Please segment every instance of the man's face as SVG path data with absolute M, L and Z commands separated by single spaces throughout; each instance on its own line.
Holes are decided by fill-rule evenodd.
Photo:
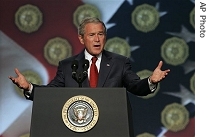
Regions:
M 86 49 L 90 54 L 94 56 L 95 55 L 97 55 L 101 53 L 104 48 L 106 40 L 106 35 L 104 31 L 105 31 L 103 25 L 99 23 L 88 23 L 87 25 L 86 23 L 85 29 L 85 33 L 83 37 L 81 36 L 79 36 L 79 38 L 80 42 L 84 45 Z

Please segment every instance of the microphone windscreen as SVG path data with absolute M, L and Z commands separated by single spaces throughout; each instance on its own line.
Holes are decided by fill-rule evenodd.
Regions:
M 76 60 L 75 59 L 72 63 L 71 68 L 74 69 L 72 68 L 77 69 L 78 67 L 78 61 Z
M 89 68 L 89 62 L 86 58 L 83 63 L 83 69 L 86 70 Z

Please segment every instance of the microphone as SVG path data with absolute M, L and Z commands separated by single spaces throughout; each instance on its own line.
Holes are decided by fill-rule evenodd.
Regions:
M 72 63 L 71 67 L 72 69 L 72 78 L 76 79 L 76 73 L 78 72 L 76 72 L 78 68 L 78 61 L 76 60 L 75 59 Z
M 85 79 L 88 75 L 88 71 L 87 71 L 89 67 L 89 62 L 86 58 L 83 63 L 83 67 L 82 65 L 83 69 L 83 72 Z
M 72 77 L 79 85 L 79 87 L 82 87 L 82 82 L 87 78 L 88 74 L 87 69 L 88 71 L 89 65 L 89 61 L 88 60 L 84 60 L 83 63 L 82 68 L 83 66 L 83 72 L 77 72 L 78 67 L 78 63 L 79 64 L 77 60 L 73 60 L 75 61 L 72 61 L 72 66 L 71 64 L 72 72 Z

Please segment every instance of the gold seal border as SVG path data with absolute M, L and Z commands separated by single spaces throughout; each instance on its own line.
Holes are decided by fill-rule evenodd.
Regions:
M 89 16 L 93 17 L 96 17 L 100 19 L 101 17 L 101 15 L 97 7 L 94 6 L 90 4 L 83 4 L 83 5 L 76 7 L 78 8 L 74 11 L 73 16 L 73 22 L 76 27 L 78 27 L 82 19 L 86 17 L 91 17 Z M 85 11 L 85 15 L 84 13 Z
M 161 47 L 161 55 L 165 61 L 166 63 L 176 66 L 181 64 L 185 62 L 189 55 L 189 48 L 187 44 L 183 39 L 175 37 L 171 37 L 173 38 L 169 38 L 165 40 Z M 171 43 L 174 43 L 174 41 L 176 45 L 175 45 L 177 48 L 177 44 L 181 49 L 182 47 L 182 51 L 180 51 L 185 53 L 182 54 L 182 58 L 175 59 L 171 58 L 168 57 L 166 52 L 170 52 L 174 49 L 171 49 L 171 47 L 169 47 Z M 179 50 L 178 52 L 180 52 Z
M 42 20 L 43 16 L 42 13 L 37 6 L 29 4 L 25 4 L 27 5 L 24 5 L 20 7 L 19 8 L 16 12 L 15 15 L 15 23 L 16 25 L 19 29 L 20 30 L 27 33 L 30 33 L 38 30 L 42 24 L 43 21 Z M 23 23 L 22 25 L 20 20 L 22 15 L 20 14 L 24 13 L 24 10 L 29 10 L 33 11 L 33 13 L 37 15 L 33 16 L 35 19 L 36 17 L 35 24 L 25 25 L 25 27 Z
M 194 7 L 190 13 L 190 23 L 195 29 L 195 9 Z
M 128 57 L 132 56 L 131 55 L 131 51 L 130 46 L 126 40 L 122 38 L 118 37 L 115 37 L 108 39 L 105 46 L 105 49 L 111 52 L 112 52 L 116 53 L 116 52 L 115 52 L 111 50 L 109 50 L 113 48 L 110 46 L 114 45 L 111 43 L 119 43 L 120 46 L 123 46 L 118 48 L 120 49 L 118 50 L 123 49 L 124 49 L 125 53 L 126 54 L 121 53 L 117 53 L 118 54 Z
M 85 132 L 93 128 L 96 124 L 98 120 L 99 116 L 99 110 L 95 102 L 90 98 L 86 96 L 82 95 L 79 95 L 72 97 L 68 100 L 67 101 L 64 105 L 62 109 L 62 118 L 65 125 L 71 130 L 77 132 Z M 68 117 L 68 110 L 72 103 L 77 102 L 78 101 L 82 101 L 86 102 L 92 107 L 93 111 L 93 118 L 91 122 L 85 126 L 81 127 L 74 126 L 69 120 Z
M 193 74 L 193 75 L 190 79 L 190 88 L 193 92 L 195 95 L 195 74 Z
M 183 130 L 189 122 L 189 113 L 188 111 L 184 106 L 177 103 L 173 103 L 166 105 L 164 109 L 162 110 L 161 115 L 161 121 L 162 123 L 167 129 L 172 131 L 175 132 Z M 175 118 L 179 118 L 179 121 L 181 117 L 181 124 L 180 121 L 177 123 L 173 123 L 173 124 L 169 122 L 169 124 L 167 120 L 165 119 L 170 118 L 171 118 L 172 115 L 169 113 L 174 110 L 176 111 L 174 112 L 179 112 L 177 111 L 178 109 L 180 113 L 181 112 L 182 117 L 178 116 Z
M 153 134 L 147 133 L 149 132 L 145 132 L 136 136 L 137 137 L 155 137 L 155 135 Z
M 49 40 L 48 41 L 45 46 L 44 49 L 44 56 L 46 60 L 47 60 L 49 64 L 56 66 L 58 66 L 58 63 L 59 61 L 71 56 L 72 56 L 72 47 L 66 39 L 60 37 L 56 37 L 54 38 L 53 38 Z M 61 47 L 60 45 L 60 48 L 64 48 L 62 49 L 64 50 L 66 55 L 59 56 L 59 58 L 54 58 L 50 56 L 50 51 L 54 51 L 52 50 L 52 46 L 56 45 L 54 44 L 61 45 L 63 46 Z M 62 52 L 61 54 L 63 54 Z
M 133 10 L 132 15 L 132 19 L 131 21 L 135 28 L 140 31 L 145 32 L 153 31 L 158 25 L 159 23 L 159 14 L 155 7 L 151 5 L 147 4 L 143 4 L 138 6 Z M 137 17 L 137 15 L 138 17 L 140 13 L 139 12 L 143 10 L 147 10 L 151 11 L 151 12 L 154 16 L 155 19 L 154 20 L 153 24 L 149 24 L 149 25 L 146 23 L 144 23 L 144 26 L 143 26 L 137 22 L 136 23 Z

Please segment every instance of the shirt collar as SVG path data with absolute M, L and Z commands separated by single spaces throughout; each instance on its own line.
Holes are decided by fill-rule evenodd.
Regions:
M 89 60 L 90 63 L 93 56 L 87 52 L 86 48 L 84 52 L 85 56 L 85 59 Z M 95 57 L 99 58 L 97 59 L 101 61 L 102 55 L 102 53 L 101 53 L 97 56 Z

